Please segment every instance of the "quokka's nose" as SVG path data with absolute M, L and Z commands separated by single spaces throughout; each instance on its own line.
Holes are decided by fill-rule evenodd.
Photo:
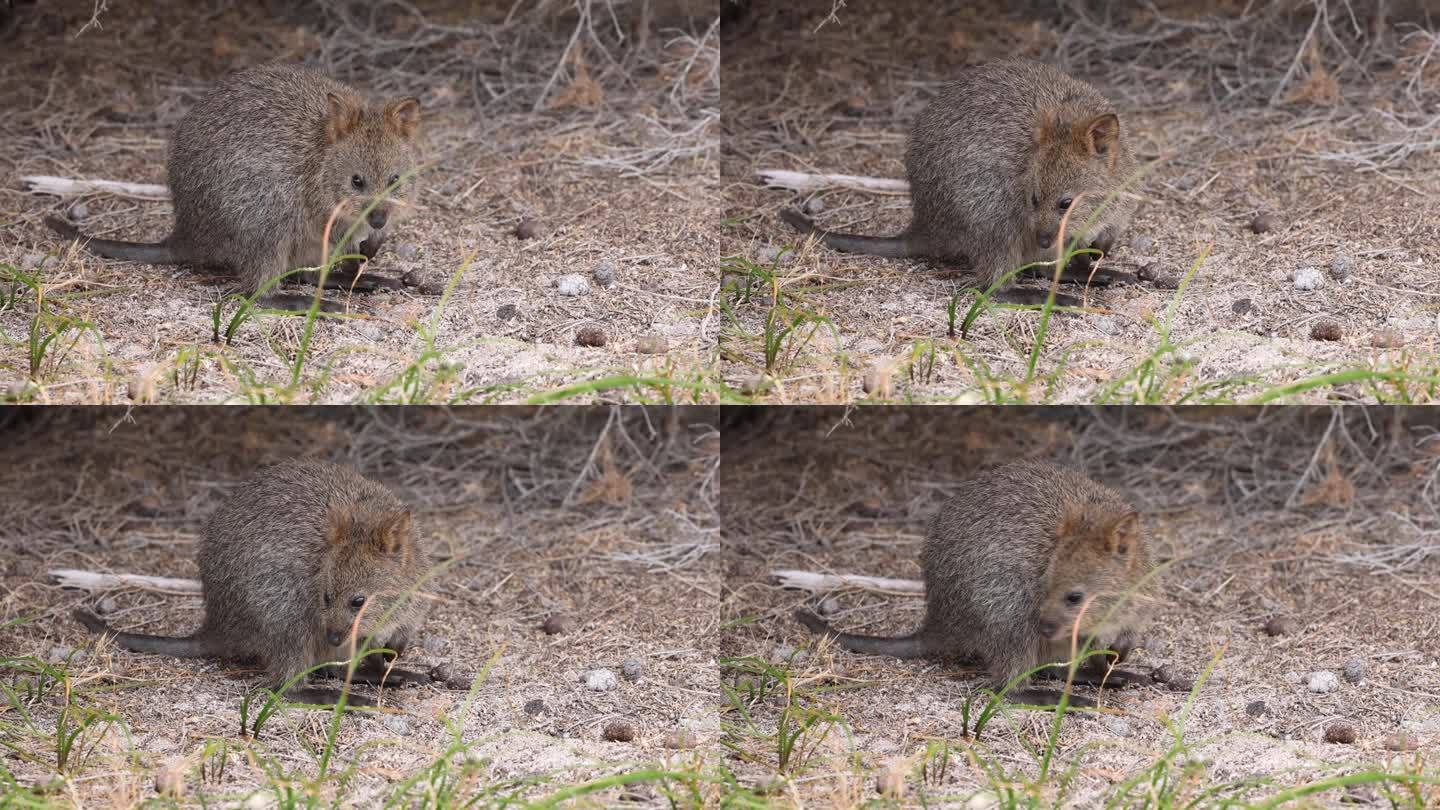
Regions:
M 1058 631 L 1058 626 L 1052 622 L 1047 621 L 1041 623 L 1038 628 L 1038 629 L 1043 638 L 1053 638 Z
M 1054 241 L 1054 234 L 1041 234 L 1037 236 L 1037 242 L 1040 248 L 1047 249 L 1053 245 Z
M 367 220 L 370 226 L 375 229 L 383 229 L 388 221 L 388 212 L 382 208 L 375 208 L 368 215 Z
M 338 631 L 328 631 L 326 637 L 327 643 L 331 646 L 338 646 L 342 643 L 344 636 L 342 632 Z

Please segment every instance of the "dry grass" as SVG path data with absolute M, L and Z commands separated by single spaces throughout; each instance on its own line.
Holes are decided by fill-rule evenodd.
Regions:
M 136 20 L 109 8 L 87 27 L 95 6 L 84 0 L 28 8 L 20 15 L 0 80 L 6 185 L 0 205 L 16 214 L 0 241 L 0 262 L 38 280 L 0 307 L 5 344 L 0 379 L 12 398 L 49 402 L 378 401 L 520 401 L 579 384 L 578 399 L 704 400 L 708 395 L 715 343 L 710 259 L 719 252 L 715 231 L 719 51 L 714 9 L 693 2 L 477 3 L 269 3 L 262 9 L 164 2 Z M 323 322 L 307 349 L 296 319 L 266 317 L 246 325 L 231 345 L 211 344 L 213 314 L 229 279 L 206 271 L 131 265 L 72 253 L 40 223 L 61 202 L 16 191 L 14 177 L 34 173 L 163 183 L 165 137 L 202 91 L 230 72 L 269 59 L 315 65 L 371 95 L 414 94 L 424 103 L 426 158 L 418 209 L 375 262 L 376 273 L 413 274 L 438 288 L 458 276 L 456 292 L 446 301 L 414 291 L 355 297 L 356 321 Z M 159 239 L 171 221 L 167 205 L 102 196 L 86 200 L 84 229 L 95 235 Z M 555 279 L 609 262 L 616 284 L 573 298 L 558 295 Z M 30 333 L 60 335 L 37 364 L 25 357 Z M 576 333 L 589 326 L 605 332 L 604 347 L 577 346 Z M 516 225 L 527 219 L 541 223 L 541 236 L 519 240 Z M 284 372 L 298 353 L 307 355 L 299 382 Z M 641 338 L 666 344 L 658 354 L 640 351 Z M 652 382 L 592 384 L 616 377 Z
M 1289 786 L 1373 769 L 1417 768 L 1439 778 L 1433 754 L 1397 755 L 1384 744 L 1402 731 L 1431 753 L 1440 737 L 1440 684 L 1433 661 L 1440 634 L 1433 607 L 1440 594 L 1440 420 L 1418 409 L 1274 409 L 791 408 L 775 411 L 752 427 L 727 421 L 722 479 L 726 588 L 721 652 L 731 659 L 755 656 L 779 667 L 794 648 L 809 649 L 787 669 L 798 702 L 839 719 L 837 727 L 805 764 L 783 770 L 794 794 L 808 803 L 851 784 L 868 793 L 878 772 L 894 759 L 905 760 L 902 777 L 929 760 L 929 779 L 910 783 L 934 802 L 983 790 L 1014 789 L 1018 806 L 1097 806 L 1122 794 L 1126 781 L 1158 766 L 1168 783 L 1142 806 L 1178 806 L 1207 789 L 1253 802 Z M 778 567 L 918 579 L 917 555 L 929 519 L 958 481 L 1017 457 L 1049 459 L 1078 468 L 1126 494 L 1144 512 L 1165 562 L 1138 667 L 1164 666 L 1180 677 L 1196 679 L 1217 661 L 1195 697 L 1156 686 L 1108 695 L 1108 714 L 1068 716 L 1057 732 L 1050 778 L 1039 776 L 1051 716 L 1021 712 L 967 738 L 978 714 L 979 670 L 853 654 L 815 643 L 789 615 L 808 600 L 770 585 L 765 572 Z M 914 597 L 850 591 L 837 593 L 836 625 L 855 632 L 899 635 L 916 627 L 924 606 Z M 775 767 L 773 741 L 745 733 L 738 702 L 721 717 L 736 748 L 755 758 L 740 769 L 750 785 L 770 779 Z M 1340 669 L 1351 658 L 1366 662 L 1367 678 L 1326 695 L 1306 690 L 1311 671 Z M 1348 722 L 1359 735 L 1353 747 L 1322 742 L 1326 726 Z M 773 731 L 778 705 L 773 699 L 748 706 Z M 1270 638 L 1261 627 L 1274 616 L 1294 621 L 1292 633 Z M 950 769 L 937 778 L 933 750 L 948 745 Z M 1174 723 L 1183 728 L 1184 755 L 1175 757 Z M 1246 710 L 1257 699 L 1267 707 L 1257 716 Z
M 769 248 L 793 247 L 779 262 L 760 259 L 766 295 L 739 301 L 733 291 L 722 351 L 726 381 L 755 392 L 757 374 L 770 376 L 765 402 L 847 402 L 855 399 L 1048 402 L 1241 400 L 1282 395 L 1304 400 L 1334 397 L 1407 402 L 1435 399 L 1439 234 L 1428 214 L 1440 192 L 1440 154 L 1434 110 L 1440 87 L 1435 19 L 1419 4 L 1385 4 L 1313 1 L 1205 4 L 1174 0 L 1152 4 L 1065 2 L 1028 16 L 1015 4 L 890 3 L 880 7 L 814 1 L 763 5 L 725 41 L 724 177 L 729 235 L 726 254 L 754 259 Z M 1005 55 L 1045 60 L 1095 84 L 1116 102 L 1139 158 L 1155 163 L 1138 188 L 1145 201 L 1113 268 L 1161 279 L 1090 291 L 1091 313 L 1055 320 L 1043 342 L 1038 373 L 1026 371 L 1037 334 L 1037 313 L 995 309 L 981 316 L 964 339 L 950 335 L 948 309 L 958 297 L 961 315 L 973 300 L 965 273 L 913 262 L 850 256 L 801 242 L 774 214 L 778 208 L 806 201 L 756 185 L 754 171 L 767 168 L 901 178 L 907 128 L 939 84 L 966 65 Z M 835 190 L 817 193 L 826 227 L 876 234 L 900 232 L 909 218 L 908 198 Z M 788 323 L 798 314 L 827 322 L 827 329 L 796 329 L 778 363 L 767 364 L 764 332 L 775 303 Z M 1291 277 L 1304 267 L 1319 267 L 1327 281 L 1320 290 L 1298 291 Z M 1314 340 L 1312 330 L 1323 320 L 1340 326 L 1339 341 Z M 1255 235 L 1247 225 L 1262 212 L 1276 217 L 1273 230 Z M 1347 281 L 1331 273 L 1333 262 L 1349 259 Z M 1149 391 L 1134 378 L 1153 374 L 1161 383 Z M 1194 268 L 1194 279 L 1181 293 L 1173 286 Z
M 716 501 L 719 452 L 714 409 L 180 409 L 11 411 L 3 428 L 12 458 L 3 473 L 9 516 L 0 534 L 0 625 L 19 618 L 28 623 L 7 629 L 0 723 L 0 770 L 54 800 L 87 805 L 129 792 L 125 805 L 154 795 L 156 777 L 178 761 L 190 795 L 234 803 L 257 791 L 300 790 L 328 803 L 366 807 L 386 796 L 407 804 L 449 782 L 452 801 L 511 793 L 526 800 L 653 763 L 674 771 L 698 771 L 715 737 L 713 648 L 718 592 Z M 129 653 L 88 636 L 68 617 L 72 608 L 99 598 L 53 588 L 43 572 L 58 567 L 194 577 L 193 551 L 205 518 L 228 489 L 261 464 L 295 456 L 317 456 L 351 466 L 390 487 L 415 509 L 417 527 L 446 569 L 425 589 L 437 598 L 407 665 L 422 670 L 443 662 L 464 678 L 482 678 L 471 694 L 432 685 L 387 696 L 388 714 L 346 717 L 334 739 L 334 776 L 321 778 L 309 750 L 323 747 L 327 715 L 290 711 L 252 741 L 239 735 L 241 696 L 259 685 L 254 672 L 225 662 L 180 660 Z M 200 620 L 200 600 L 133 590 L 112 592 L 114 624 L 141 632 L 186 633 Z M 91 729 L 67 767 L 56 769 L 53 734 L 64 707 L 80 703 L 112 714 L 118 722 Z M 22 656 L 58 663 L 72 649 L 85 653 L 64 668 L 72 704 L 57 695 L 25 697 Z M 586 671 L 608 667 L 618 676 L 625 658 L 642 660 L 646 675 L 605 692 L 590 692 L 579 682 Z M 637 730 L 633 743 L 605 742 L 600 731 L 616 720 Z M 631 790 L 658 802 L 675 783 L 653 778 Z M 572 619 L 574 631 L 546 636 L 540 626 L 551 615 Z M 664 745 L 680 729 L 689 729 L 696 748 L 673 749 Z M 217 772 L 211 753 L 229 745 L 230 764 Z

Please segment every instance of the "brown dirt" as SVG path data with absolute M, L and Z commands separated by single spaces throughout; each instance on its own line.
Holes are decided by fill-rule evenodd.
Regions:
M 969 795 L 988 781 L 967 753 L 973 749 L 1010 771 L 1034 777 L 1039 767 L 1023 745 L 1042 747 L 1053 715 L 1024 711 L 994 722 L 978 741 L 965 740 L 961 706 L 984 684 L 980 669 L 861 655 L 820 644 L 790 617 L 795 609 L 820 601 L 772 585 L 766 572 L 781 568 L 919 579 L 917 555 L 930 518 L 956 482 L 1015 458 L 1043 458 L 1074 466 L 1124 493 L 1143 511 L 1167 568 L 1160 577 L 1144 643 L 1130 664 L 1144 671 L 1160 665 L 1191 679 L 1216 662 L 1182 725 L 1205 786 L 1255 776 L 1287 785 L 1401 760 L 1383 745 L 1387 737 L 1405 731 L 1426 750 L 1440 742 L 1440 625 L 1433 610 L 1440 596 L 1435 418 L 1417 413 L 1288 408 L 1277 411 L 1204 409 L 1076 411 L 1057 409 L 793 409 L 773 414 L 746 436 L 730 424 L 725 427 L 723 541 L 727 572 L 721 655 L 776 659 L 796 648 L 806 657 L 791 668 L 798 686 L 838 685 L 809 702 L 844 719 L 845 732 L 836 731 L 792 777 L 789 792 L 807 803 L 825 796 L 873 796 L 875 770 L 896 757 L 915 765 L 929 740 L 948 740 L 953 750 L 948 776 L 926 787 L 932 800 Z M 1120 783 L 1160 760 L 1175 738 L 1168 725 L 1184 718 L 1187 694 L 1155 686 L 1108 693 L 1105 714 L 1068 716 L 1059 735 L 1060 768 L 1076 770 L 1066 806 L 1095 806 Z M 848 590 L 838 592 L 834 626 L 853 632 L 899 636 L 917 627 L 924 607 L 920 598 Z M 736 763 L 738 772 L 762 782 L 775 754 L 736 735 L 743 748 L 760 751 L 762 768 Z M 1323 742 L 1324 728 L 1337 721 L 1353 725 L 1359 741 L 1349 746 Z M 1336 674 L 1340 689 L 1323 695 L 1308 691 L 1309 675 L 1322 669 Z M 1369 665 L 1363 683 L 1351 684 L 1340 673 L 1350 658 Z M 1272 638 L 1261 629 L 1274 616 L 1294 622 L 1294 632 Z M 749 706 L 762 723 L 775 721 L 772 701 Z M 722 724 L 743 727 L 733 707 L 725 708 Z M 1246 713 L 1253 701 L 1264 701 L 1263 714 Z M 1435 768 L 1434 756 L 1422 754 L 1419 767 Z
M 1434 369 L 1440 298 L 1440 230 L 1430 213 L 1440 192 L 1440 155 L 1430 134 L 1440 74 L 1416 62 L 1438 29 L 1412 5 L 1392 7 L 1382 40 L 1354 38 L 1354 26 L 1335 24 L 1282 85 L 1320 4 L 1341 19 L 1340 4 L 1278 3 L 1249 6 L 1250 17 L 1183 0 L 1155 3 L 1153 13 L 1131 4 L 1047 3 L 1050 13 L 1025 16 L 1019 4 L 905 2 L 848 5 L 822 27 L 832 0 L 758 5 L 753 20 L 724 42 L 723 180 L 730 228 L 726 254 L 753 259 L 768 248 L 797 248 L 775 268 L 797 307 L 834 321 L 839 339 L 826 329 L 778 369 L 768 402 L 838 402 L 866 397 L 861 381 L 866 368 L 890 367 L 894 400 L 974 400 L 980 385 L 967 360 L 984 363 L 999 379 L 1021 379 L 1034 341 L 1037 313 L 998 309 L 982 317 L 965 340 L 948 337 L 947 304 L 971 282 L 961 268 L 848 255 L 799 240 L 776 213 L 809 198 L 759 186 L 756 170 L 775 169 L 901 178 L 907 128 L 938 85 L 966 65 L 1009 55 L 1049 61 L 1096 85 L 1117 103 L 1137 157 L 1157 163 L 1141 185 L 1142 207 L 1111 266 L 1129 274 L 1146 267 L 1172 284 L 1138 281 L 1089 293 L 1094 313 L 1052 320 L 1042 356 L 1041 375 L 1063 371 L 1047 402 L 1092 402 L 1161 344 L 1155 323 L 1178 296 L 1172 285 L 1205 255 L 1174 316 L 1172 340 L 1182 348 L 1168 359 L 1191 365 L 1162 397 L 1168 402 L 1220 381 L 1237 381 L 1223 392 L 1235 398 L 1340 368 Z M 825 204 L 816 221 L 827 228 L 879 235 L 901 232 L 909 218 L 908 197 L 830 190 L 815 195 Z M 724 376 L 739 385 L 766 368 L 760 335 L 771 296 L 770 289 L 735 308 L 738 325 L 723 335 Z M 1319 267 L 1326 283 L 1319 290 L 1299 291 L 1291 280 L 1304 267 Z M 1311 332 L 1324 319 L 1340 325 L 1339 340 L 1317 340 Z M 1274 229 L 1258 235 L 1246 227 L 1260 213 L 1274 216 Z M 1342 255 L 1352 262 L 1348 279 L 1340 282 L 1328 269 Z M 1373 401 L 1373 389 L 1342 385 L 1340 394 Z M 1364 31 L 1375 3 L 1351 4 Z M 1405 350 L 1376 347 L 1384 340 L 1403 342 Z M 933 372 L 921 359 L 938 349 Z M 1084 18 L 1075 10 L 1105 5 Z
M 189 793 L 236 801 L 271 781 L 239 750 L 241 696 L 260 685 L 254 671 L 232 662 L 171 659 L 128 652 L 89 636 L 68 615 L 106 595 L 116 603 L 109 620 L 122 629 L 156 633 L 187 633 L 201 619 L 200 599 L 125 589 L 90 596 L 49 585 L 45 572 L 58 567 L 185 577 L 196 576 L 193 554 L 205 518 L 229 488 L 263 462 L 313 455 L 349 465 L 392 488 L 415 509 L 416 523 L 438 559 L 452 562 L 426 589 L 436 600 L 419 638 L 400 664 L 424 671 L 442 662 L 470 679 L 490 668 L 466 707 L 467 692 L 434 685 L 387 693 L 383 715 L 350 717 L 341 724 L 336 762 L 355 759 L 359 769 L 343 800 L 363 807 L 427 765 L 449 745 L 455 721 L 488 783 L 543 776 L 533 795 L 647 762 L 665 761 L 678 768 L 704 755 L 718 735 L 713 701 L 719 572 L 715 565 L 714 479 L 719 449 L 714 409 L 569 409 L 540 411 L 492 409 L 384 411 L 116 409 L 36 413 L 39 424 L 8 423 L 4 432 L 13 457 L 1 475 L 6 492 L 26 492 L 0 534 L 0 624 L 23 616 L 31 621 L 6 631 L 5 655 L 49 660 L 74 649 L 85 654 L 69 668 L 83 702 L 115 713 L 125 726 L 105 734 L 69 780 L 68 800 L 88 806 L 110 795 L 152 796 L 157 772 L 178 756 L 186 758 Z M 274 720 L 256 745 L 291 771 L 315 774 L 305 747 L 322 740 L 329 715 L 292 711 Z M 41 785 L 54 776 L 44 740 L 32 745 L 42 759 L 31 763 L 6 747 L 0 758 L 22 784 Z M 200 780 L 201 749 L 214 740 L 227 741 L 233 752 L 222 777 Z M 589 691 L 581 682 L 586 671 L 609 668 L 619 683 L 609 691 Z M 35 723 L 54 729 L 57 700 L 26 702 Z M 629 722 L 637 732 L 633 742 L 605 742 L 601 730 L 612 721 Z M 541 626 L 551 615 L 571 618 L 573 631 L 547 636 Z M 694 734 L 695 748 L 672 750 L 665 741 L 681 727 Z M 626 658 L 642 660 L 645 674 L 633 683 L 621 675 Z M 0 722 L 20 722 L 5 705 Z
M 715 339 L 707 319 L 713 296 L 712 257 L 718 253 L 714 122 L 718 106 L 718 46 L 712 7 L 692 2 L 650 4 L 614 3 L 565 56 L 578 20 L 572 8 L 510 13 L 514 3 L 421 2 L 416 18 L 391 5 L 373 18 L 342 3 L 273 4 L 257 9 L 162 1 L 134 20 L 115 6 L 81 34 L 94 6 L 87 0 L 69 0 L 26 8 L 0 57 L 4 187 L 0 207 L 15 213 L 0 234 L 0 260 L 31 272 L 43 256 L 46 294 L 56 313 L 95 325 L 68 354 L 56 351 L 31 382 L 25 342 L 36 308 L 33 294 L 0 309 L 0 382 L 12 397 L 48 402 L 352 401 L 363 398 L 434 401 L 454 397 L 509 401 L 615 373 L 690 380 L 712 365 Z M 139 265 L 78 254 L 43 226 L 42 217 L 77 202 L 18 191 L 18 177 L 33 173 L 163 184 L 166 139 L 178 119 L 213 82 L 236 69 L 274 59 L 317 65 L 370 95 L 415 94 L 423 103 L 427 167 L 417 209 L 372 264 L 373 271 L 396 277 L 414 271 L 441 285 L 464 267 L 466 271 L 439 318 L 435 342 L 445 356 L 422 364 L 429 390 L 419 396 L 386 387 L 422 356 L 420 329 L 439 314 L 439 296 L 407 291 L 355 296 L 351 305 L 363 318 L 317 328 L 302 388 L 285 390 L 301 331 L 299 319 L 267 317 L 245 326 L 230 347 L 212 343 L 212 311 L 228 290 L 228 278 L 207 270 Z M 161 239 L 171 220 L 169 204 L 92 194 L 82 229 L 91 236 Z M 588 295 L 561 297 L 554 282 L 570 272 L 592 281 Z M 173 372 L 189 352 L 203 355 L 198 374 L 177 384 Z M 576 333 L 589 326 L 604 331 L 604 347 L 577 346 Z M 590 275 L 602 261 L 614 264 L 616 283 L 605 290 Z M 515 231 L 524 218 L 543 223 L 543 236 L 522 241 Z M 637 350 L 641 336 L 663 337 L 669 350 L 656 355 Z M 598 396 L 623 399 L 638 395 L 629 389 Z

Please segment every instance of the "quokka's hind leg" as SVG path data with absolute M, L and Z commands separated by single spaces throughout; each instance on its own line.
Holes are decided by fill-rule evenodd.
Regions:
M 1032 658 L 1024 654 L 1024 643 L 991 652 L 987 660 L 991 681 L 991 688 L 998 693 L 1003 689 L 1016 674 L 1030 670 L 1035 666 Z M 1058 705 L 1063 693 L 1058 690 L 1046 689 L 1031 686 L 1028 678 L 1019 682 L 1010 692 L 1004 693 L 1003 698 L 1010 703 L 1049 706 Z M 1088 698 L 1071 694 L 1068 705 L 1079 707 L 1095 707 L 1095 702 Z M 1042 678 L 1046 670 L 1040 670 Z
M 288 701 L 305 704 L 320 705 L 334 705 L 341 699 L 342 690 L 311 686 L 302 679 L 284 693 L 283 697 Z M 282 660 L 269 662 L 267 670 L 273 690 L 279 692 L 282 686 L 297 673 L 309 668 L 306 661 L 302 656 L 290 656 Z M 346 697 L 347 704 L 358 706 L 372 706 L 376 705 L 373 699 L 350 692 Z M 314 671 L 316 675 L 321 675 L 327 671 L 328 667 Z
M 246 294 L 252 294 L 274 279 L 283 276 L 290 267 L 289 262 L 294 254 L 292 246 L 287 243 L 280 243 L 264 253 L 252 254 L 240 269 L 240 283 Z M 256 299 L 259 306 L 290 311 L 304 311 L 310 308 L 314 300 L 313 296 L 283 292 L 278 285 L 270 287 L 269 292 Z M 344 305 L 322 298 L 319 310 L 326 312 L 344 312 Z

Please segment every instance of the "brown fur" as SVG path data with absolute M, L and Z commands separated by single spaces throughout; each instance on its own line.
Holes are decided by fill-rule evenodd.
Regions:
M 943 88 L 916 120 L 905 155 L 913 215 L 909 228 L 895 237 L 873 237 L 822 231 L 796 212 L 786 211 L 781 216 L 799 230 L 816 233 L 827 245 L 839 250 L 892 257 L 923 256 L 970 264 L 987 288 L 1009 272 L 1032 262 L 1053 261 L 1064 201 L 1073 201 L 1066 237 L 1107 251 L 1132 216 L 1136 203 L 1126 194 L 1106 202 L 1106 197 L 1120 189 L 1136 168 L 1114 107 L 1093 87 L 1044 64 L 1023 60 L 1007 60 L 974 67 Z M 1081 227 L 1099 210 L 1098 222 L 1086 233 Z
M 1078 644 L 1092 634 L 1109 641 L 1122 659 L 1130 647 L 1137 586 L 1153 566 L 1149 541 L 1136 511 L 1117 493 L 1074 471 L 1044 463 L 1022 462 L 995 469 L 964 483 L 933 520 L 920 557 L 926 585 L 926 615 L 920 628 L 908 637 L 885 638 L 836 633 L 811 613 L 799 617 L 813 631 L 835 634 L 840 645 L 850 650 L 901 657 L 979 658 L 986 664 L 992 688 L 1001 689 L 1013 678 L 1042 664 L 1069 661 L 1072 628 L 1079 627 Z M 1058 695 L 1019 683 L 1009 697 L 1026 702 L 1054 702 Z M 1080 682 L 1099 681 L 1107 667 L 1096 657 L 1081 666 Z M 1109 676 L 1111 684 L 1149 681 L 1137 673 L 1115 671 Z M 1075 705 L 1090 705 L 1090 701 L 1074 698 Z M 1100 621 L 1114 609 L 1108 624 Z
M 316 461 L 289 461 L 262 470 L 225 500 L 209 519 L 199 550 L 199 567 L 205 595 L 205 618 L 199 631 L 185 638 L 118 633 L 115 640 L 127 649 L 188 657 L 208 656 L 257 660 L 265 667 L 269 686 L 276 687 L 318 663 L 349 659 L 351 628 L 358 621 L 357 644 L 372 636 L 375 644 L 402 653 L 425 615 L 412 590 L 426 568 L 426 556 L 413 531 L 409 509 L 385 488 L 344 467 Z M 427 677 L 400 670 L 385 672 L 387 660 L 377 654 L 365 659 L 356 677 L 364 682 L 428 681 Z M 331 690 L 300 687 L 289 693 L 294 698 L 330 703 L 339 695 Z M 114 633 L 97 618 L 82 611 L 76 617 L 94 632 Z M 355 694 L 349 702 L 368 706 L 372 701 Z M 391 617 L 382 625 L 382 616 L 394 607 Z
M 268 64 L 234 74 L 213 89 L 182 119 L 170 143 L 167 180 L 174 199 L 175 225 L 171 235 L 156 245 L 89 238 L 87 248 L 102 256 L 155 263 L 185 263 L 225 267 L 236 274 L 241 292 L 251 295 L 273 278 L 295 268 L 320 266 L 324 250 L 324 229 L 333 209 L 340 205 L 340 215 L 331 232 L 332 252 L 373 254 L 414 202 L 417 161 L 415 138 L 420 123 L 420 104 L 413 98 L 393 99 L 380 106 L 369 105 L 356 91 L 310 69 Z M 374 210 L 357 226 L 351 246 L 338 244 L 366 206 L 378 200 Z M 293 307 L 308 306 L 310 300 L 275 293 L 268 302 Z M 51 217 L 50 226 L 69 238 L 83 238 L 72 225 Z M 396 281 L 368 276 L 356 289 L 399 286 Z M 338 268 L 337 286 L 352 280 L 359 263 Z M 407 181 L 387 197 L 382 194 L 396 177 Z

